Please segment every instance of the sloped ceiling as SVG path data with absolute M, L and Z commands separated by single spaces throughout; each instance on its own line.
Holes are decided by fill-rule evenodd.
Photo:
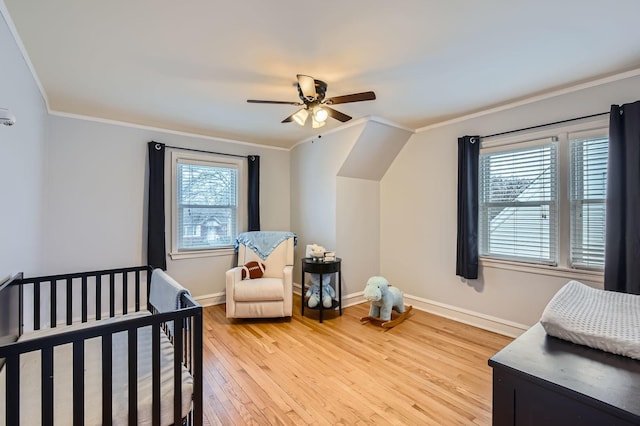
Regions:
M 414 132 L 407 129 L 381 122 L 377 120 L 368 120 L 363 130 L 358 137 L 341 167 L 337 175 L 343 177 L 349 177 L 376 181 L 380 181 L 398 154 Z
M 185 2 L 162 0 L 109 1 L 47 0 L 4 0 L 3 11 L 14 25 L 45 91 L 51 111 L 97 117 L 287 148 L 319 132 L 308 127 L 279 123 L 296 110 L 295 106 L 246 104 L 246 98 L 298 101 L 294 77 L 300 72 L 328 82 L 328 97 L 372 90 L 376 92 L 378 100 L 335 106 L 339 110 L 356 118 L 373 115 L 412 129 L 493 106 L 640 66 L 640 2 L 636 0 L 587 1 L 437 0 L 364 0 L 309 2 L 286 0 L 271 1 L 257 0 L 228 1 L 192 0 Z M 331 118 L 323 132 L 341 125 Z

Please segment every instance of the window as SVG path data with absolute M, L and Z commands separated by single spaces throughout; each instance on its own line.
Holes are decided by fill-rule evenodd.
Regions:
M 596 127 L 604 122 L 570 126 L 514 139 L 482 142 L 479 164 L 479 254 L 484 258 L 539 264 L 562 268 L 602 270 L 604 265 L 606 168 L 608 152 L 608 128 Z
M 570 206 L 571 226 L 570 249 L 570 263 L 572 267 L 588 269 L 594 268 L 599 269 L 604 267 L 605 217 L 605 196 L 607 176 L 608 138 L 605 134 L 570 134 L 570 161 L 571 165 L 570 182 Z
M 556 143 L 550 139 L 540 141 L 530 142 L 519 148 L 481 154 L 479 167 L 480 179 L 479 209 L 481 218 L 480 251 L 483 255 L 509 259 L 518 259 L 537 263 L 556 264 L 557 218 L 557 164 Z
M 209 155 L 194 155 L 172 152 L 172 176 L 173 180 L 172 203 L 172 257 L 175 258 L 185 254 L 210 253 L 214 250 L 232 248 L 240 228 L 239 181 L 241 180 L 242 162 Z

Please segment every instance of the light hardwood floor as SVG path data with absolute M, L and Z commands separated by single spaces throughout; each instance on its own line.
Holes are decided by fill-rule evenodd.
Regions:
M 317 320 L 317 312 L 313 311 L 301 318 L 299 297 L 294 299 L 294 316 L 289 320 L 226 320 L 224 305 L 204 308 L 204 424 L 240 425 L 247 424 L 270 425 L 281 424 L 350 425 L 389 424 L 416 425 L 489 425 L 491 421 L 491 370 L 487 364 L 488 358 L 510 342 L 509 338 L 413 309 L 406 321 L 387 332 L 371 324 L 360 325 L 359 318 L 368 314 L 368 304 L 362 304 L 344 309 L 342 317 L 331 315 L 321 325 Z

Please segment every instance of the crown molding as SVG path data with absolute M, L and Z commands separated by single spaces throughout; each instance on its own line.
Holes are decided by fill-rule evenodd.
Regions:
M 35 82 L 44 101 L 46 108 L 49 113 L 51 112 L 47 95 L 31 61 L 26 49 L 18 33 L 13 21 L 5 4 L 4 0 L 0 0 L 0 13 L 5 21 L 21 53 L 26 64 L 30 71 Z
M 510 103 L 476 112 L 451 119 L 435 123 L 416 129 L 414 133 L 419 133 L 445 126 L 454 124 L 468 120 L 507 110 L 555 97 L 602 85 L 605 84 L 622 80 L 640 75 L 640 68 L 631 70 L 596 79 L 586 82 L 555 90 Z
M 237 140 L 195 133 L 180 131 L 152 126 L 144 125 L 122 121 L 70 113 L 55 111 L 49 111 L 50 115 L 87 121 L 121 126 L 150 131 L 166 133 L 180 136 L 193 137 L 202 139 L 248 146 L 259 148 L 287 151 L 291 149 L 280 147 Z

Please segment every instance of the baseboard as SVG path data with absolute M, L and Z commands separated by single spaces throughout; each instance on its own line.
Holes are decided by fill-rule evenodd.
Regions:
M 362 303 L 366 301 L 363 296 L 363 291 L 353 293 L 342 296 L 342 307 L 344 308 Z M 293 293 L 301 297 L 301 284 L 297 283 L 293 283 Z
M 347 307 L 352 306 L 366 302 L 366 300 L 363 295 L 363 291 L 359 291 L 361 292 L 352 293 L 343 297 L 342 304 L 343 308 Z
M 423 298 L 405 294 L 404 297 L 405 303 L 413 306 L 413 308 L 456 321 L 513 338 L 517 337 L 531 327 L 525 325 L 477 312 Z M 218 293 L 194 298 L 203 306 L 207 306 L 225 303 L 225 297 L 224 293 Z M 344 308 L 367 302 L 363 296 L 363 291 L 353 293 L 342 296 L 342 307 Z M 293 283 L 293 293 L 299 296 L 301 295 L 301 285 L 297 283 Z
M 404 294 L 405 303 L 412 305 L 414 308 L 466 324 L 513 338 L 517 337 L 530 327 L 525 325 L 481 313 L 450 305 L 418 297 Z
M 217 305 L 226 303 L 226 299 L 225 292 L 216 293 L 210 294 L 194 297 L 194 300 L 204 307 L 209 306 Z

